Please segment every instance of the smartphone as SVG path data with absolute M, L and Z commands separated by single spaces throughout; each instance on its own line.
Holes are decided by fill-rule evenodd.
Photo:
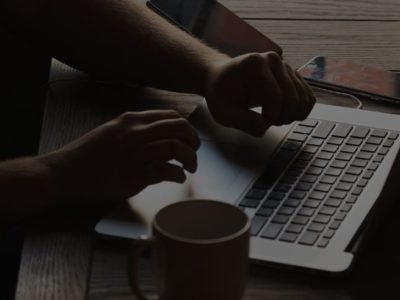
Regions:
M 214 0 L 149 0 L 147 5 L 160 14 L 182 29 L 203 41 L 208 45 L 217 49 L 223 53 L 233 57 L 252 52 L 263 52 L 274 51 L 282 56 L 282 49 L 273 41 L 258 31 L 220 3 Z
M 381 69 L 358 64 L 345 60 L 329 58 L 324 56 L 317 56 L 300 68 L 297 71 L 312 85 L 328 89 L 335 90 L 374 100 L 387 101 L 393 103 L 400 104 L 400 74 Z

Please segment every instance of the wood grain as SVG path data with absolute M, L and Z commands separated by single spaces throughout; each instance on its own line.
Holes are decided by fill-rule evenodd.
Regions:
M 328 20 L 380 20 L 384 21 L 393 20 L 400 20 L 400 6 L 398 0 L 316 0 L 312 1 L 308 0 L 221 0 L 219 1 L 243 18 L 248 19 L 276 19 L 297 20 L 301 19 Z

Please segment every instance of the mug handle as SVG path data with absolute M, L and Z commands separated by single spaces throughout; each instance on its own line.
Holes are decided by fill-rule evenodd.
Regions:
M 131 244 L 131 250 L 128 256 L 128 265 L 127 263 L 128 271 L 127 269 L 129 283 L 133 294 L 141 300 L 153 300 L 160 298 L 157 296 L 150 298 L 143 293 L 139 285 L 138 278 L 138 271 L 137 262 L 141 255 L 146 249 L 154 247 L 154 239 L 146 236 L 141 236 L 138 240 L 134 240 Z

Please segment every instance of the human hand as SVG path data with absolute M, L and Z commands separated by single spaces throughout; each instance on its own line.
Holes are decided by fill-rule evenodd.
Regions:
M 87 203 L 105 203 L 122 201 L 139 192 L 149 185 L 164 181 L 183 183 L 186 178 L 184 171 L 194 172 L 197 167 L 196 151 L 199 147 L 200 142 L 196 132 L 189 123 L 173 110 L 158 111 L 129 112 L 97 128 L 65 147 L 41 158 L 49 167 L 52 172 L 53 181 L 56 187 L 57 194 L 70 203 L 74 201 L 81 201 Z M 168 163 L 172 158 L 181 163 L 183 167 Z
M 300 75 L 291 69 L 289 65 L 282 61 L 281 57 L 273 52 L 259 54 L 255 53 L 243 55 L 223 62 L 211 68 L 208 78 L 208 82 L 205 95 L 210 112 L 216 120 L 223 125 L 239 129 L 255 136 L 262 136 L 271 125 L 279 125 L 288 124 L 296 120 L 303 120 L 307 117 L 316 101 L 311 89 Z M 262 115 L 249 109 L 258 106 L 262 106 Z

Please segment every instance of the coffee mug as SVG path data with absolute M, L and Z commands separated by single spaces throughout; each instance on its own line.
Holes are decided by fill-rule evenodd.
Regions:
M 250 223 L 246 214 L 237 207 L 221 202 L 210 200 L 186 200 L 169 205 L 162 209 L 156 214 L 152 226 L 152 237 L 135 241 L 128 259 L 128 271 L 130 284 L 133 292 L 139 299 L 144 300 L 150 299 L 142 293 L 137 280 L 137 261 L 146 247 L 152 248 L 157 271 L 157 300 L 238 300 L 242 298 L 244 292 L 248 270 L 248 260 L 250 229 Z

